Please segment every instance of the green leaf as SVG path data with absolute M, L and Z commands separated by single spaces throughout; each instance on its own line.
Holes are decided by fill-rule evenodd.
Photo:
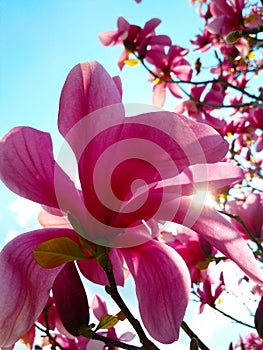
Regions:
M 87 259 L 87 258 L 79 245 L 68 237 L 61 237 L 59 238 L 55 238 L 44 242 L 37 246 L 33 251 L 34 256 L 35 260 L 39 263 L 39 265 L 45 268 L 53 268 L 61 265 L 68 262 L 75 261 L 73 260 Z
M 103 314 L 101 317 L 99 324 L 96 328 L 96 332 L 99 329 L 108 329 L 114 327 L 118 322 L 120 320 L 118 316 L 115 316 L 107 314 Z
M 229 44 L 233 44 L 237 42 L 240 37 L 241 39 L 242 35 L 242 31 L 233 31 L 229 33 L 226 38 L 226 43 Z

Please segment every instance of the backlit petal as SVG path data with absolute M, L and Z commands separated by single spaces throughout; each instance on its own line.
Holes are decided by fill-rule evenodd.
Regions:
M 151 336 L 155 339 L 166 344 L 174 342 L 178 339 L 179 329 L 184 316 L 186 307 L 188 303 L 190 286 L 190 279 L 188 270 L 182 258 L 171 248 L 159 242 L 153 240 L 145 244 L 135 247 L 121 250 L 124 256 L 129 269 L 135 281 L 136 287 L 136 292 L 139 303 L 139 308 L 143 323 Z
M 60 229 L 44 229 L 26 233 L 17 237 L 5 246 L 0 254 L 0 276 L 1 284 L 0 303 L 1 307 L 0 320 L 0 347 L 9 347 L 28 331 L 43 309 L 47 301 L 54 281 L 63 266 L 52 269 L 44 269 L 36 262 L 33 256 L 33 249 L 39 244 L 45 241 L 56 237 L 65 236 L 73 237 L 74 233 L 72 230 Z
M 76 65 L 70 72 L 63 87 L 60 100 L 59 115 L 58 123 L 61 134 L 65 136 L 76 123 L 88 114 L 98 109 L 117 103 L 121 103 L 121 97 L 119 91 L 114 82 L 105 69 L 96 61 L 89 61 Z

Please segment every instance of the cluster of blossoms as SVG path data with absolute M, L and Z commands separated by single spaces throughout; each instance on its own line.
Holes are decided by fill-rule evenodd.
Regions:
M 190 5 L 198 5 L 198 13 L 204 23 L 202 32 L 190 41 L 193 46 L 191 53 L 196 55 L 195 63 L 191 64 L 188 58 L 190 50 L 177 45 L 168 40 L 166 36 L 157 35 L 155 31 L 158 23 L 156 19 L 149 20 L 143 28 L 137 26 L 141 42 L 146 27 L 151 23 L 155 25 L 151 34 L 148 30 L 142 56 L 136 43 L 138 38 L 130 36 L 133 26 L 126 21 L 126 31 L 124 36 L 119 25 L 116 31 L 100 33 L 99 37 L 103 45 L 124 45 L 125 55 L 120 56 L 118 64 L 121 69 L 126 65 L 142 64 L 150 74 L 149 80 L 153 83 L 153 104 L 161 108 L 165 103 L 167 88 L 176 99 L 174 111 L 198 122 L 209 125 L 216 129 L 229 144 L 229 151 L 222 161 L 239 166 L 243 173 L 243 178 L 234 180 L 229 185 L 210 189 L 216 203 L 215 206 L 229 216 L 232 223 L 252 248 L 258 261 L 262 261 L 262 254 L 263 220 L 261 214 L 263 210 L 262 184 L 263 118 L 262 72 L 263 62 L 262 50 L 263 10 L 262 1 L 254 2 L 243 0 L 192 0 Z M 220 287 L 215 294 L 211 294 L 211 278 L 208 267 L 211 261 L 215 261 L 216 252 L 215 247 L 205 248 L 206 244 L 192 232 L 175 236 L 163 231 L 160 238 L 173 248 L 183 257 L 189 269 L 192 285 L 203 283 L 203 291 L 198 287 L 193 289 L 199 296 L 203 307 L 204 299 L 210 306 L 215 305 L 216 298 L 225 289 Z M 255 321 L 257 329 L 262 338 L 262 332 L 258 325 L 261 312 L 257 311 Z M 162 38 L 158 44 L 156 38 Z M 211 76 L 207 80 L 207 71 Z
M 253 172 L 253 178 L 260 176 L 262 157 L 258 154 L 263 148 L 262 124 L 263 116 L 262 104 L 263 100 L 261 85 L 262 59 L 262 39 L 259 34 L 263 31 L 263 7 L 261 3 L 256 5 L 244 0 L 211 0 L 209 1 L 200 1 L 199 14 L 204 21 L 203 33 L 197 35 L 191 42 L 196 53 L 201 52 L 203 56 L 199 56 L 192 66 L 186 58 L 190 50 L 172 43 L 171 39 L 164 35 L 156 35 L 155 30 L 160 21 L 153 19 L 147 22 L 143 28 L 130 24 L 123 18 L 118 18 L 118 29 L 110 32 L 100 33 L 99 37 L 103 45 L 109 46 L 120 44 L 125 48 L 119 59 L 118 64 L 121 70 L 125 64 L 132 65 L 141 62 L 150 73 L 150 79 L 153 83 L 153 104 L 159 107 L 164 106 L 167 88 L 177 100 L 185 97 L 182 103 L 176 102 L 175 112 L 184 114 L 197 121 L 209 124 L 216 129 L 228 140 L 231 145 L 229 157 L 239 164 L 245 165 L 248 160 L 250 168 Z M 206 56 L 210 66 L 213 59 L 214 66 L 208 69 L 212 78 L 207 79 Z M 249 185 L 252 180 L 247 178 Z M 202 72 L 206 78 L 202 79 Z M 211 50 L 214 54 L 211 59 Z M 191 0 L 192 5 L 196 2 Z
M 19 339 L 33 347 L 36 327 L 46 332 L 41 345 L 73 350 L 94 349 L 140 349 L 126 343 L 133 339 L 134 334 L 129 331 L 118 337 L 114 325 L 126 318 L 133 327 L 142 345 L 141 349 L 158 349 L 147 336 L 120 296 L 118 289 L 124 286 L 129 275 L 134 279 L 141 320 L 147 332 L 154 339 L 166 345 L 177 341 L 192 290 L 200 303 L 200 313 L 207 305 L 216 309 L 217 300 L 228 289 L 222 272 L 217 283 L 210 273 L 211 265 L 231 260 L 243 271 L 245 278 L 254 282 L 260 291 L 263 284 L 263 275 L 259 264 L 263 259 L 262 247 L 263 205 L 262 192 L 254 185 L 258 179 L 262 179 L 262 159 L 259 153 L 263 149 L 262 126 L 262 91 L 255 92 L 247 91 L 252 74 L 259 76 L 263 65 L 260 57 L 251 54 L 259 48 L 263 7 L 254 5 L 246 9 L 244 0 L 200 1 L 199 15 L 205 20 L 204 32 L 191 42 L 202 52 L 208 52 L 212 47 L 217 50 L 216 63 L 210 72 L 214 78 L 207 81 L 193 81 L 193 75 L 199 76 L 203 70 L 200 56 L 192 67 L 186 58 L 189 50 L 173 44 L 168 36 L 154 33 L 161 20 L 155 18 L 147 22 L 143 28 L 129 24 L 122 16 L 117 21 L 117 30 L 100 34 L 100 41 L 107 46 L 119 44 L 125 46 L 118 62 L 120 68 L 140 62 L 149 70 L 153 85 L 153 103 L 160 108 L 165 102 L 166 87 L 176 99 L 188 95 L 172 112 L 161 110 L 128 114 L 122 102 L 122 86 L 119 77 L 112 78 L 100 63 L 93 61 L 79 64 L 70 71 L 62 90 L 58 118 L 58 129 L 74 153 L 77 164 L 73 172 L 79 178 L 75 181 L 54 158 L 51 135 L 29 127 L 15 127 L 0 140 L 0 178 L 7 187 L 17 194 L 42 205 L 39 219 L 42 229 L 24 233 L 7 244 L 0 253 L 0 278 L 2 283 L 0 298 L 0 348 L 12 348 Z M 114 315 L 109 315 L 105 302 L 97 295 L 90 304 L 84 286 L 85 279 L 104 287 L 118 307 Z M 263 337 L 263 298 L 260 292 L 255 318 L 255 326 L 260 337 Z M 261 346 L 258 336 L 250 335 L 231 348 L 255 346 Z M 215 207 L 225 213 L 220 213 L 198 195 L 198 190 L 213 193 Z M 218 115 L 218 110 L 224 108 L 231 112 L 224 117 Z M 165 221 L 176 226 L 170 233 L 165 227 Z M 97 327 L 90 318 L 91 308 L 98 322 Z M 182 87 L 189 83 L 189 93 Z

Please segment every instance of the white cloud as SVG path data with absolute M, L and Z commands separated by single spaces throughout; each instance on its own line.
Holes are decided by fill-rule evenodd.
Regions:
M 4 244 L 5 242 L 5 244 L 7 243 L 19 235 L 20 235 L 20 232 L 19 232 L 15 230 L 9 230 L 5 238 Z
M 16 216 L 16 220 L 17 224 L 23 228 L 24 228 L 31 222 L 35 219 L 37 222 L 37 216 L 40 209 L 40 205 L 29 200 L 25 199 L 21 197 L 18 197 L 17 199 L 9 203 L 9 205 L 8 209 L 13 212 Z

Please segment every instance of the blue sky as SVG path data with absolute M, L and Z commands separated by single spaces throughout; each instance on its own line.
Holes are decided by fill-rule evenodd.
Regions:
M 52 133 L 55 143 L 59 144 L 60 140 L 57 129 L 57 119 L 58 103 L 61 89 L 67 74 L 72 67 L 81 61 L 96 60 L 103 64 L 111 75 L 121 75 L 124 90 L 124 102 L 132 102 L 151 103 L 151 85 L 147 82 L 148 74 L 140 67 L 125 67 L 121 74 L 116 63 L 122 48 L 119 46 L 112 48 L 103 47 L 98 40 L 98 33 L 104 31 L 115 29 L 118 16 L 123 15 L 129 22 L 143 26 L 146 21 L 157 16 L 163 21 L 157 29 L 158 34 L 169 34 L 174 43 L 186 47 L 190 47 L 189 42 L 201 27 L 201 22 L 194 8 L 190 7 L 187 0 L 143 0 L 141 4 L 136 4 L 134 0 L 32 0 L 28 1 L 18 0 L 0 0 L 0 135 L 6 134 L 13 126 L 25 125 L 37 128 Z M 7 234 L 26 231 L 36 228 L 36 208 L 10 192 L 4 185 L 0 183 L 0 224 L 1 228 L 0 247 L 5 241 Z M 207 338 L 213 338 L 208 324 L 204 330 Z M 218 328 L 222 329 L 223 319 L 218 322 Z M 235 332 L 235 340 L 238 339 L 239 327 Z M 196 326 L 201 325 L 201 319 L 197 319 Z M 219 338 L 223 339 L 221 331 Z M 181 350 L 178 344 L 177 349 Z

